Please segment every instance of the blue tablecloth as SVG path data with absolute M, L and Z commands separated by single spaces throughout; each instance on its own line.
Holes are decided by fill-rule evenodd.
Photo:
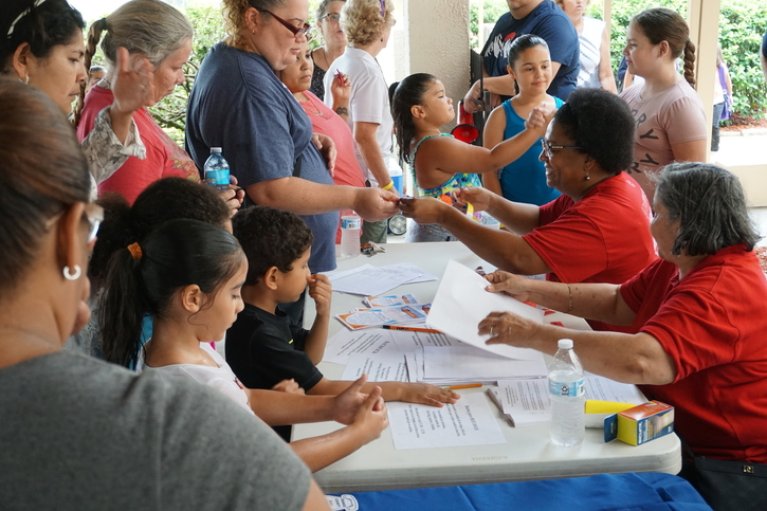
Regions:
M 467 511 L 546 510 L 588 511 L 597 510 L 707 510 L 711 509 L 697 492 L 686 480 L 673 475 L 657 473 L 628 473 L 624 474 L 605 474 L 586 477 L 428 488 L 363 492 L 341 495 L 328 495 L 331 509 L 349 511 L 386 511 L 433 510 Z

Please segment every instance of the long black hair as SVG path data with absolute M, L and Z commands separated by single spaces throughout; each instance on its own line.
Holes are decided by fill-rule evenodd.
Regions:
M 142 322 L 145 315 L 162 318 L 174 293 L 187 285 L 197 284 L 205 295 L 215 294 L 226 281 L 233 276 L 245 261 L 244 255 L 236 238 L 223 229 L 197 220 L 177 219 L 165 223 L 152 231 L 138 243 L 115 253 L 110 262 L 99 320 L 103 337 L 104 355 L 107 360 L 128 367 L 135 365 L 141 343 Z
M 37 6 L 33 0 L 3 0 L 3 8 L 0 17 L 0 72 L 6 73 L 10 71 L 10 66 L 13 54 L 20 45 L 24 43 L 29 44 L 30 52 L 36 57 L 41 59 L 47 57 L 55 46 L 62 45 L 70 42 L 79 29 L 81 31 L 86 27 L 80 12 L 70 6 L 66 0 L 48 0 Z
M 415 137 L 416 130 L 411 111 L 412 106 L 421 104 L 430 84 L 437 80 L 435 76 L 425 73 L 417 73 L 409 76 L 400 81 L 395 90 L 391 101 L 392 115 L 394 123 L 394 129 L 399 147 L 400 160 L 410 163 L 410 149 Z

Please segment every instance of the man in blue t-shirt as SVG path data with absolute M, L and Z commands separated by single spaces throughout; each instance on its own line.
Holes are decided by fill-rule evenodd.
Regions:
M 507 71 L 507 61 L 503 51 L 505 43 L 525 34 L 534 34 L 544 39 L 548 44 L 551 56 L 554 78 L 548 90 L 549 94 L 565 100 L 576 87 L 580 56 L 578 35 L 569 19 L 559 7 L 551 0 L 507 0 L 510 10 L 498 19 L 481 53 L 483 58 L 484 88 L 494 95 L 501 96 L 511 96 L 515 94 L 514 84 Z M 471 112 L 478 110 L 480 106 L 475 100 L 480 98 L 479 82 L 475 82 L 464 98 L 464 107 Z

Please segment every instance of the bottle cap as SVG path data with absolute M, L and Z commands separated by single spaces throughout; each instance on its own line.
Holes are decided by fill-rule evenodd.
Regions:
M 211 147 L 210 149 L 211 153 L 220 153 L 222 152 L 222 148 L 220 147 Z
M 560 339 L 558 342 L 558 348 L 561 349 L 572 349 L 573 347 L 573 340 L 571 339 Z

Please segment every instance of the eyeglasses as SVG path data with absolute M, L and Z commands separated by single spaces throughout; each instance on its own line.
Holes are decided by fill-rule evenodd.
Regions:
M 553 152 L 557 150 L 570 149 L 578 150 L 582 150 L 583 148 L 579 146 L 575 145 L 565 145 L 551 144 L 545 139 L 541 139 L 541 144 L 543 153 L 547 159 L 551 159 L 553 156 Z
M 309 37 L 308 34 L 311 28 L 310 24 L 305 21 L 301 27 L 297 27 L 293 24 L 270 11 L 265 9 L 260 9 L 260 11 L 268 14 L 291 32 L 295 38 L 302 36 Z
M 328 22 L 339 23 L 340 21 L 341 15 L 337 13 L 327 13 L 319 19 L 319 21 L 323 20 L 327 20 Z
M 101 224 L 104 218 L 104 209 L 100 206 L 94 203 L 86 205 L 84 212 L 86 219 L 89 225 L 89 229 L 87 239 L 87 243 L 93 242 L 96 238 Z

